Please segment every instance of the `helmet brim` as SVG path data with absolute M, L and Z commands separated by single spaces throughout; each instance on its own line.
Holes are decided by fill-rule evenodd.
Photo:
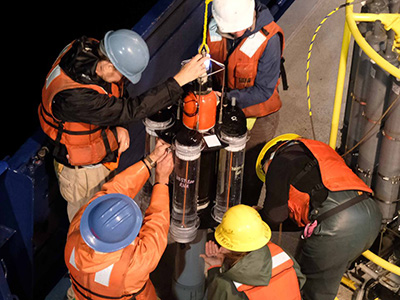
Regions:
M 142 74 L 140 73 L 141 74 L 137 74 L 133 76 L 124 76 L 133 84 L 135 84 L 139 82 L 141 78 Z
M 248 252 L 258 250 L 264 246 L 270 241 L 271 237 L 271 229 L 266 223 L 262 221 L 263 228 L 264 234 L 256 239 L 251 243 L 244 244 L 244 243 L 236 245 L 230 242 L 229 238 L 223 232 L 221 224 L 217 226 L 214 236 L 219 245 L 229 250 L 237 252 Z
M 283 134 L 276 137 L 266 143 L 260 152 L 257 159 L 255 169 L 256 169 L 256 173 L 259 179 L 263 182 L 265 182 L 265 177 L 266 175 L 263 169 L 262 160 L 263 160 L 265 155 L 269 149 L 278 143 L 279 141 L 290 140 L 301 138 L 302 137 L 298 135 L 293 133 L 289 133 L 287 134 Z

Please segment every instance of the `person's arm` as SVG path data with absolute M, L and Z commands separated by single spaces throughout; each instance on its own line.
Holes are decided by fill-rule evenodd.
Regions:
M 175 79 L 171 78 L 156 86 L 138 96 L 133 97 L 119 98 L 101 94 L 91 89 L 84 88 L 67 90 L 59 93 L 55 96 L 52 108 L 53 113 L 56 118 L 64 121 L 88 123 L 100 126 L 117 126 L 130 123 L 134 121 L 140 120 L 157 112 L 177 102 L 183 94 L 183 90 L 179 85 Z
M 236 97 L 236 102 L 240 108 L 244 108 L 267 101 L 272 95 L 280 75 L 281 53 L 281 46 L 279 34 L 275 34 L 269 41 L 265 50 L 258 63 L 257 75 L 255 79 L 254 86 L 239 90 L 235 89 L 228 92 L 227 97 L 231 99 L 232 97 Z
M 247 298 L 243 292 L 238 292 L 234 286 L 233 282 L 222 277 L 219 271 L 219 268 L 213 268 L 208 271 L 208 275 L 206 281 L 206 290 L 204 299 L 211 300 L 242 300 Z
M 106 194 L 115 193 L 120 193 L 128 196 L 134 198 L 143 186 L 149 177 L 149 173 L 147 168 L 144 162 L 140 161 L 126 169 L 107 182 L 103 185 L 101 191 L 95 194 L 95 198 Z
M 268 168 L 265 182 L 266 194 L 263 207 L 259 212 L 263 220 L 272 228 L 277 228 L 279 224 L 286 220 L 289 215 L 288 203 L 291 175 L 291 167 L 292 169 L 291 161 L 286 159 L 283 155 L 277 155 L 272 161 Z
M 293 267 L 296 273 L 298 280 L 300 291 L 304 285 L 306 281 L 306 277 L 301 271 L 300 265 L 297 262 L 292 256 L 291 259 L 292 259 L 294 264 Z
M 150 175 L 149 171 L 151 167 L 148 162 L 144 159 L 127 168 L 109 181 L 105 183 L 102 187 L 101 191 L 98 192 L 91 201 L 99 196 L 112 193 L 120 193 L 128 196 L 133 199 L 144 185 L 148 179 Z M 155 162 L 163 159 L 166 155 L 166 150 L 171 146 L 159 139 L 156 144 L 155 148 L 153 152 L 149 154 L 150 159 Z M 157 168 L 156 173 L 157 175 Z
M 162 158 L 158 160 L 155 175 L 155 183 L 151 197 L 150 204 L 145 213 L 142 227 L 136 240 L 137 246 L 135 252 L 135 264 L 140 265 L 150 273 L 155 269 L 167 245 L 167 239 L 170 221 L 169 196 L 169 187 L 168 189 L 169 176 L 173 169 L 173 163 L 172 152 L 170 152 Z
M 58 93 L 54 98 L 52 106 L 52 112 L 57 119 L 64 121 L 89 123 L 100 126 L 117 126 L 130 123 L 144 118 L 153 115 L 159 111 L 171 105 L 176 104 L 183 94 L 182 86 L 204 74 L 206 71 L 204 63 L 207 59 L 198 54 L 189 61 L 175 76 L 137 96 L 124 98 L 110 97 L 87 88 L 73 89 L 68 90 Z

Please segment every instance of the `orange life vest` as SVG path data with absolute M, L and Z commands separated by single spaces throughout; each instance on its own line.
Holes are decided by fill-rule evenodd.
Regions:
M 79 300 L 83 299 L 100 300 L 114 299 L 119 300 L 126 300 L 131 299 L 138 294 L 140 294 L 140 298 L 147 299 L 156 299 L 154 288 L 150 280 L 147 281 L 143 288 L 134 293 L 126 291 L 124 288 L 124 280 L 121 280 L 127 271 L 133 256 L 136 246 L 131 244 L 123 249 L 111 254 L 104 254 L 108 256 L 113 255 L 119 258 L 114 260 L 114 263 L 100 271 L 91 273 L 91 274 L 80 272 L 75 263 L 75 247 L 71 249 L 67 248 L 65 253 L 66 259 L 69 254 L 69 261 L 67 260 L 71 281 L 75 296 L 75 299 Z M 78 230 L 69 236 L 70 241 L 69 245 L 73 245 L 76 243 L 84 243 Z
M 94 197 L 77 212 L 70 225 L 64 253 L 65 263 L 69 271 L 76 300 L 90 299 L 95 300 L 129 300 L 137 293 L 136 300 L 157 300 L 155 289 L 149 277 L 150 272 L 154 270 L 167 244 L 167 234 L 170 220 L 169 211 L 162 208 L 169 204 L 168 188 L 163 185 L 154 185 L 149 208 L 145 211 L 151 218 L 146 215 L 143 226 L 134 242 L 124 248 L 114 252 L 106 253 L 97 253 L 87 245 L 80 234 L 80 222 L 85 209 L 96 198 L 106 194 L 121 193 L 134 198 L 149 178 L 149 173 L 145 163 L 140 161 L 118 174 L 114 178 L 103 185 L 102 191 L 98 192 Z
M 282 53 L 284 48 L 284 35 L 282 29 L 274 22 L 269 23 L 261 30 L 248 37 L 244 38 L 228 57 L 227 44 L 227 39 L 221 36 L 217 31 L 217 26 L 215 20 L 211 19 L 209 24 L 209 28 L 207 36 L 207 44 L 210 49 L 210 54 L 212 58 L 227 65 L 226 73 L 226 77 L 227 86 L 231 89 L 242 89 L 253 86 L 256 78 L 258 66 L 258 62 L 264 52 L 270 38 L 276 34 L 280 35 L 282 48 L 281 46 Z M 277 111 L 281 108 L 282 104 L 278 91 L 280 81 L 279 78 L 272 96 L 261 103 L 250 106 L 243 109 L 246 117 L 262 117 Z M 217 77 L 221 83 L 222 79 L 222 75 L 220 71 Z
M 299 139 L 311 152 L 317 161 L 320 172 L 323 185 L 330 191 L 334 192 L 336 191 L 353 190 L 372 193 L 372 190 L 347 166 L 342 158 L 328 145 L 319 141 L 306 139 Z M 300 226 L 304 226 L 309 223 L 308 214 L 309 216 L 309 203 L 310 197 L 308 193 L 301 192 L 291 185 L 290 187 L 288 204 L 290 217 Z
M 117 84 L 112 84 L 112 94 L 107 93 L 101 86 L 94 84 L 82 84 L 75 81 L 66 75 L 59 65 L 61 58 L 72 48 L 73 41 L 60 54 L 46 78 L 45 84 L 42 90 L 42 101 L 38 109 L 40 124 L 43 130 L 55 143 L 57 148 L 58 143 L 65 145 L 69 158 L 69 163 L 74 166 L 82 166 L 96 164 L 102 161 L 106 155 L 113 152 L 118 149 L 118 143 L 116 137 L 110 128 L 85 123 L 73 122 L 64 122 L 55 118 L 52 113 L 52 102 L 55 95 L 63 90 L 79 88 L 85 88 L 94 90 L 101 94 L 118 97 L 120 96 L 120 88 Z M 111 163 L 105 164 L 109 169 L 117 167 Z
M 301 300 L 301 298 L 298 280 L 296 273 L 293 267 L 293 261 L 280 247 L 270 241 L 267 245 L 271 253 L 272 261 L 272 273 L 270 281 L 267 286 L 252 286 L 234 282 L 235 286 L 239 292 L 244 292 L 249 299 L 250 300 L 256 300 L 260 299 L 267 300 L 274 300 L 278 299 L 283 300 Z

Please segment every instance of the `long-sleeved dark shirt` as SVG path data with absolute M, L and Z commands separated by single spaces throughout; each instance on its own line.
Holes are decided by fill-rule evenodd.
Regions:
M 289 191 L 291 183 L 297 190 L 310 194 L 310 208 L 319 206 L 326 198 L 328 194 L 328 190 L 324 187 L 312 193 L 311 192 L 315 186 L 322 184 L 321 174 L 318 165 L 314 167 L 304 176 L 294 183 L 293 181 L 296 177 L 305 167 L 309 163 L 315 159 L 309 150 L 303 144 L 297 144 L 289 146 L 281 152 L 274 156 L 271 163 L 268 168 L 265 181 L 266 189 L 266 195 L 263 208 L 260 210 L 260 214 L 265 222 L 275 229 L 278 225 L 286 220 L 289 216 L 288 202 L 289 198 Z
M 109 95 L 100 94 L 92 89 L 81 88 L 62 91 L 55 95 L 52 106 L 52 111 L 55 117 L 63 121 L 78 122 L 82 122 L 102 126 L 118 126 L 125 125 L 131 122 L 139 120 L 154 114 L 160 110 L 177 102 L 179 98 L 183 95 L 183 90 L 173 78 L 170 78 L 164 82 L 138 96 L 130 97 L 125 88 L 120 98 L 107 96 Z M 111 90 L 111 84 L 104 81 L 96 74 L 96 67 L 99 60 L 98 49 L 98 42 L 92 40 L 85 37 L 82 37 L 75 41 L 73 47 L 61 60 L 60 66 L 67 75 L 76 82 L 87 84 L 95 84 L 100 86 L 110 93 Z
M 53 99 L 52 108 L 52 112 L 55 118 L 65 122 L 79 122 L 91 124 L 99 126 L 110 127 L 122 126 L 126 127 L 129 123 L 144 119 L 171 105 L 176 104 L 183 94 L 183 90 L 174 78 L 169 78 L 164 82 L 137 96 L 132 97 L 128 94 L 127 89 L 123 89 L 121 97 L 117 97 L 101 94 L 94 90 L 89 88 L 79 88 L 64 90 L 56 94 Z M 59 64 L 62 70 L 73 80 L 79 83 L 99 85 L 109 93 L 111 93 L 111 84 L 106 82 L 96 74 L 96 68 L 97 64 L 100 59 L 98 42 L 84 36 L 74 41 L 71 49 L 63 56 Z M 56 160 L 68 166 L 66 157 L 67 151 L 64 145 L 60 145 L 60 148 L 55 156 Z M 103 162 L 115 161 L 117 156 L 117 150 L 104 158 Z

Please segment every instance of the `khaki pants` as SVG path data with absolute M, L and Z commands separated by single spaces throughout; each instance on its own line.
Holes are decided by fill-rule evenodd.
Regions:
M 72 287 L 71 285 L 67 291 L 66 296 L 67 300 L 73 300 L 75 299 L 75 295 Z
M 67 210 L 69 221 L 71 221 L 78 210 L 90 200 L 94 195 L 94 194 L 100 190 L 103 184 L 111 178 L 110 170 L 101 164 L 90 167 L 71 168 L 55 162 L 55 169 L 59 184 L 60 192 L 63 198 L 68 202 L 67 206 Z
M 251 206 L 257 205 L 258 203 L 263 184 L 263 182 L 257 176 L 255 169 L 257 159 L 260 152 L 266 143 L 274 137 L 279 121 L 279 111 L 266 116 L 258 118 L 250 132 L 250 138 L 246 144 L 244 175 L 241 203 Z

